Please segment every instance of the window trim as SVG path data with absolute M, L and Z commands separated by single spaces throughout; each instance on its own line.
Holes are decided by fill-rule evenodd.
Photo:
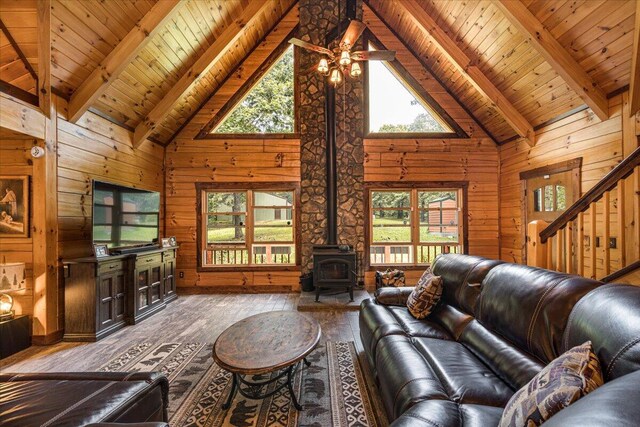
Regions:
M 301 263 L 301 223 L 300 194 L 300 184 L 295 182 L 283 183 L 196 183 L 196 238 L 197 272 L 233 272 L 256 271 L 299 271 Z M 292 191 L 294 195 L 294 200 L 292 205 L 294 222 L 294 228 L 293 232 L 295 252 L 295 264 L 283 265 L 279 264 L 259 265 L 245 265 L 215 266 L 203 265 L 202 255 L 206 241 L 203 236 L 206 229 L 203 220 L 203 198 L 205 192 L 210 191 L 248 191 Z M 247 200 L 247 211 L 249 211 L 249 205 L 249 200 Z M 251 248 L 248 247 L 249 253 Z
M 372 239 L 371 199 L 370 195 L 372 191 L 402 191 L 423 190 L 427 191 L 453 189 L 462 191 L 462 206 L 460 206 L 462 218 L 462 230 L 463 234 L 461 243 L 462 247 L 461 254 L 468 254 L 468 189 L 469 181 L 440 181 L 418 182 L 414 181 L 412 182 L 368 182 L 364 184 L 365 224 L 365 242 L 364 269 L 372 271 L 387 267 L 396 267 L 405 270 L 422 270 L 430 264 L 378 264 L 372 265 L 370 255 Z M 416 246 L 418 242 L 411 241 L 411 245 Z M 412 236 L 416 233 L 412 224 Z
M 242 85 L 225 103 L 199 132 L 194 139 L 199 140 L 244 139 L 300 139 L 300 122 L 299 117 L 300 104 L 299 81 L 300 57 L 298 48 L 293 45 L 293 51 L 294 59 L 293 63 L 294 73 L 294 129 L 292 133 L 233 133 L 229 134 L 217 133 L 211 133 L 226 117 L 233 112 L 240 102 L 242 102 L 253 88 L 260 82 L 262 78 L 276 63 L 291 45 L 288 40 L 296 35 L 299 27 L 297 25 L 289 34 L 271 53 L 246 81 Z M 228 82 L 226 79 L 219 87 L 221 90 Z M 235 75 L 235 69 L 234 72 L 229 73 L 228 77 Z M 239 66 L 243 65 L 245 61 L 242 61 Z
M 442 121 L 446 123 L 452 130 L 452 132 L 433 132 L 427 133 L 423 132 L 403 133 L 397 132 L 383 133 L 370 131 L 369 126 L 369 68 L 368 61 L 364 61 L 363 86 L 364 137 L 367 139 L 410 139 L 421 138 L 425 139 L 434 138 L 439 139 L 456 138 L 467 139 L 471 137 L 457 123 L 404 67 L 396 58 L 392 61 L 385 61 L 393 70 L 394 75 L 399 76 L 401 81 L 407 85 L 410 92 L 414 93 L 436 113 Z M 383 43 L 368 29 L 364 32 L 363 43 L 366 49 L 370 43 L 380 50 L 387 50 Z

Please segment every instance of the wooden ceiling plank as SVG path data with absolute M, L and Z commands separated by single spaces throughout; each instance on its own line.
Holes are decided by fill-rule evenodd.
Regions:
M 500 9 L 511 22 L 531 40 L 532 44 L 536 49 L 552 66 L 595 113 L 602 121 L 609 118 L 608 103 L 606 96 L 596 83 L 587 73 L 524 5 L 518 1 L 500 0 L 497 4 Z
M 38 40 L 38 91 L 39 106 L 46 118 L 50 118 L 51 106 L 51 4 L 50 0 L 40 0 L 37 4 Z
M 635 22 L 633 40 L 632 61 L 630 79 L 630 102 L 631 106 L 630 111 L 630 117 L 633 117 L 640 109 L 640 1 L 636 1 Z
M 153 131 L 156 126 L 160 125 L 164 118 L 170 113 L 172 108 L 183 95 L 187 94 L 196 82 L 207 74 L 210 69 L 219 61 L 227 50 L 236 42 L 246 29 L 251 28 L 268 9 L 278 5 L 272 1 L 252 0 L 242 12 L 241 17 L 228 26 L 214 42 L 182 76 L 179 80 L 136 128 L 133 141 L 134 147 L 140 145 Z
M 113 50 L 80 86 L 73 95 L 69 103 L 69 120 L 74 123 L 85 113 L 92 103 L 102 95 L 132 60 L 147 44 L 153 37 L 172 17 L 180 8 L 180 0 L 167 0 L 158 2 L 121 41 Z
M 398 2 L 399 9 L 403 9 L 405 16 L 410 16 L 414 23 L 428 33 L 446 57 L 469 81 L 474 87 L 498 109 L 504 118 L 520 136 L 526 138 L 532 147 L 535 143 L 535 136 L 532 125 L 515 108 L 508 100 L 493 84 L 479 68 L 471 60 L 445 30 L 438 26 L 435 20 L 414 0 L 409 0 L 402 2 Z
M 37 75 L 35 71 L 17 43 L 1 19 L 0 20 L 0 29 L 15 52 L 19 57 L 22 61 L 25 67 L 31 76 L 35 79 L 37 79 Z

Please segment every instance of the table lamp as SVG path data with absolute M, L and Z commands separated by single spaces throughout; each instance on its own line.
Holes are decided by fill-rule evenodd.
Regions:
M 8 293 L 26 289 L 25 270 L 25 263 L 4 263 L 0 264 L 0 321 L 10 320 L 14 317 L 13 304 L 13 299 Z

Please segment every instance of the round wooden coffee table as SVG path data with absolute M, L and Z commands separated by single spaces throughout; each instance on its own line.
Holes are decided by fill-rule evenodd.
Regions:
M 304 358 L 313 351 L 319 342 L 321 331 L 320 325 L 313 318 L 295 311 L 275 311 L 254 315 L 239 321 L 228 328 L 218 337 L 213 347 L 213 358 L 219 366 L 233 374 L 232 388 L 226 401 L 221 407 L 228 410 L 237 391 L 249 399 L 263 399 L 271 396 L 283 388 L 287 386 L 295 408 L 301 410 L 293 389 L 292 380 L 301 360 L 309 367 L 310 363 Z M 258 382 L 248 380 L 245 376 L 271 373 L 281 371 L 271 379 Z M 269 391 L 267 387 L 286 376 L 287 380 Z

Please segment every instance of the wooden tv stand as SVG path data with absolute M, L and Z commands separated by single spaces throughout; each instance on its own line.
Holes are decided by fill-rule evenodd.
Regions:
M 65 331 L 63 339 L 67 341 L 96 341 L 130 324 L 135 324 L 165 308 L 166 304 L 177 298 L 176 290 L 175 269 L 177 247 L 154 248 L 132 253 L 97 258 L 91 257 L 64 260 L 65 304 Z

